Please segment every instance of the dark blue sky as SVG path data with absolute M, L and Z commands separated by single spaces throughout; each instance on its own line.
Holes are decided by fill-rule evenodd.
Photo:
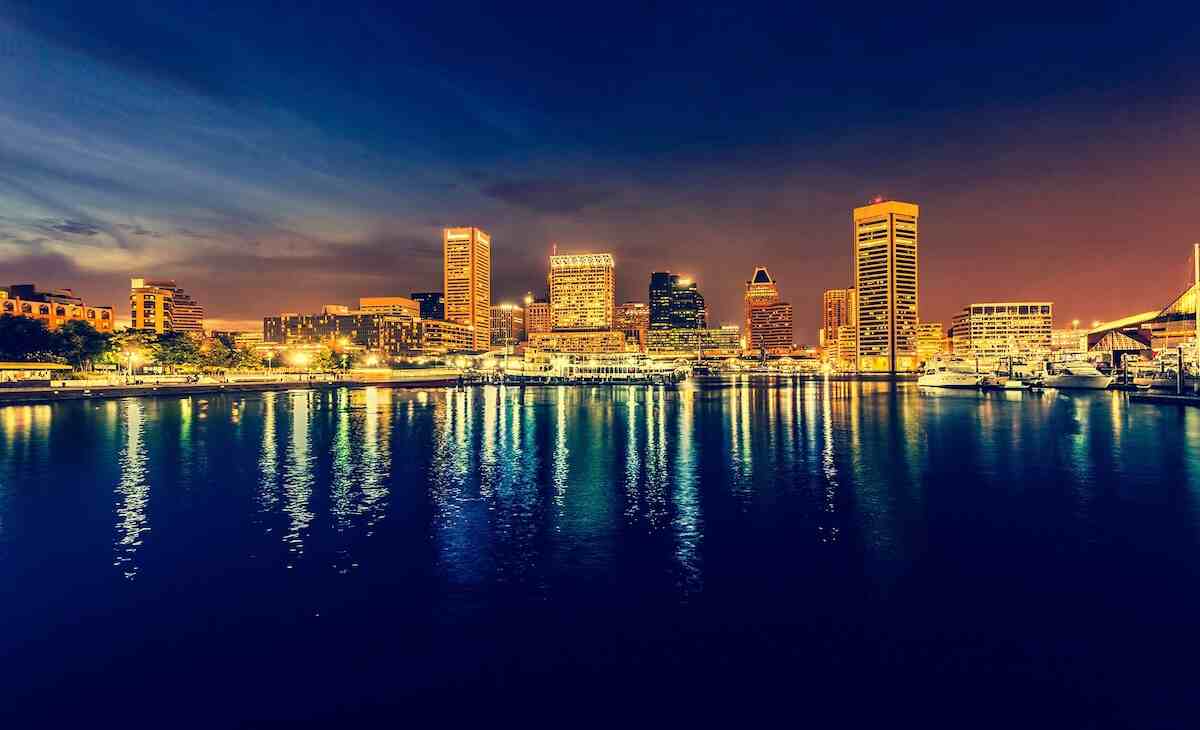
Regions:
M 697 276 L 719 322 L 737 319 L 742 282 L 757 264 L 769 266 L 797 308 L 798 338 L 813 341 L 821 289 L 845 285 L 849 273 L 849 210 L 877 192 L 923 205 L 922 317 L 941 321 L 970 299 L 1031 297 L 1056 300 L 1060 318 L 1107 318 L 1162 305 L 1184 281 L 1200 158 L 1200 31 L 1188 15 L 1121 4 L 931 7 L 716 7 L 693 4 L 464 4 L 328 3 L 0 2 L 0 247 L 10 279 L 77 288 L 89 299 L 122 305 L 132 275 L 175 276 L 202 299 L 216 318 L 237 319 L 440 285 L 440 226 L 476 224 L 494 233 L 496 299 L 540 288 L 551 241 L 564 250 L 611 250 L 617 255 L 619 297 L 644 299 L 649 270 L 666 267 Z

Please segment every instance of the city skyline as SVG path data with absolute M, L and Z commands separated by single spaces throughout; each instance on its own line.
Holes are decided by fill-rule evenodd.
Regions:
M 1189 280 L 1178 251 L 1196 238 L 1189 226 L 1194 174 L 1200 152 L 1194 31 L 1149 21 L 1128 8 L 1097 7 L 1072 28 L 1073 47 L 1063 48 L 1054 22 L 1034 28 L 1009 20 L 964 43 L 954 14 L 917 14 L 886 22 L 828 10 L 804 20 L 816 41 L 797 54 L 776 35 L 789 19 L 747 10 L 732 27 L 724 15 L 700 8 L 655 8 L 643 22 L 670 20 L 673 34 L 639 42 L 626 27 L 607 28 L 632 50 L 612 58 L 594 41 L 563 43 L 550 16 L 516 27 L 487 12 L 472 14 L 464 37 L 488 37 L 513 55 L 481 75 L 467 72 L 493 52 L 462 43 L 429 43 L 450 20 L 435 8 L 404 16 L 383 12 L 374 27 L 380 42 L 362 43 L 362 28 L 297 10 L 286 30 L 264 21 L 221 33 L 244 19 L 231 8 L 212 7 L 208 24 L 183 12 L 70 9 L 46 3 L 14 9 L 0 21 L 0 41 L 15 60 L 0 75 L 0 98 L 23 100 L 0 108 L 0 247 L 12 281 L 74 289 L 121 312 L 130 275 L 179 277 L 218 325 L 281 311 L 312 311 L 326 301 L 352 301 L 363 292 L 403 293 L 433 289 L 440 278 L 439 228 L 470 220 L 496 237 L 495 301 L 516 301 L 534 286 L 552 241 L 567 251 L 611 250 L 618 264 L 617 300 L 639 299 L 644 277 L 654 270 L 681 271 L 702 282 L 714 325 L 739 321 L 741 271 L 764 262 L 788 288 L 799 342 L 816 343 L 822 291 L 846 285 L 845 211 L 878 194 L 923 206 L 921 312 L 946 323 L 967 301 L 1052 299 L 1064 319 L 1105 320 L 1165 305 Z M 566 81 L 530 69 L 555 68 L 555 58 L 592 59 Z M 920 49 L 886 51 L 880 41 L 896 32 L 921 38 Z M 264 287 L 279 297 L 265 313 L 257 302 Z M 324 41 L 312 45 L 308 27 L 321 28 Z M 1133 272 L 1115 291 L 1107 281 Z M 881 98 L 891 113 L 870 112 Z M 271 14 L 251 3 L 241 12 Z

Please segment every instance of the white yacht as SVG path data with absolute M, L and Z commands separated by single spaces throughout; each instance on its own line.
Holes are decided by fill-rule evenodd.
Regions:
M 983 375 L 975 371 L 974 367 L 966 364 L 953 362 L 949 363 L 933 362 L 928 365 L 917 381 L 919 386 L 950 388 L 959 388 L 970 389 L 979 388 L 983 379 Z
M 1108 389 L 1113 381 L 1113 377 L 1102 374 L 1095 366 L 1087 362 L 1070 362 L 1066 363 L 1047 363 L 1043 381 L 1044 386 L 1062 389 Z

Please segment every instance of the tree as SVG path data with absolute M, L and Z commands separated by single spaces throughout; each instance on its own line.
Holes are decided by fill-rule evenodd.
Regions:
M 0 316 L 0 360 L 17 361 L 46 361 L 54 358 L 55 344 L 53 335 L 46 327 L 43 321 L 29 317 L 6 314 Z
M 99 332 L 84 320 L 70 320 L 62 325 L 53 335 L 54 346 L 56 354 L 65 359 L 76 369 L 83 369 L 106 355 L 112 346 L 112 336 Z
M 169 371 L 173 371 L 175 367 L 183 365 L 196 365 L 200 363 L 200 348 L 196 340 L 188 334 L 179 332 L 167 332 L 159 336 L 151 348 L 155 360 Z

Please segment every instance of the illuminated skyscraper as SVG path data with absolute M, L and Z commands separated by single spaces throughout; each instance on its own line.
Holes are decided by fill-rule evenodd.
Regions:
M 790 304 L 781 302 L 777 284 L 765 267 L 758 267 L 750 280 L 746 281 L 745 298 L 745 326 L 746 348 L 752 352 L 759 352 L 763 350 L 779 352 L 789 350 L 792 346 L 793 333 L 792 308 Z
M 648 290 L 649 300 L 649 329 L 704 329 L 707 325 L 707 312 L 704 297 L 700 294 L 697 283 L 672 272 L 652 272 Z
M 857 371 L 862 372 L 894 373 L 915 371 L 920 363 L 917 348 L 918 300 L 918 205 L 895 201 L 876 201 L 853 210 L 853 262 L 857 305 L 855 316 L 857 331 Z
M 614 262 L 611 253 L 595 254 L 555 255 L 550 256 L 550 302 L 551 326 L 553 330 L 612 330 L 614 321 Z
M 819 335 L 819 343 L 822 348 L 830 348 L 836 350 L 838 338 L 837 332 L 840 327 L 848 325 L 850 321 L 849 302 L 850 304 L 849 289 L 833 289 L 824 291 L 822 310 L 822 325 Z
M 475 227 L 447 228 L 443 230 L 444 255 L 444 311 L 446 320 L 473 327 L 473 350 L 482 351 L 489 349 L 491 336 L 490 261 L 490 235 Z

